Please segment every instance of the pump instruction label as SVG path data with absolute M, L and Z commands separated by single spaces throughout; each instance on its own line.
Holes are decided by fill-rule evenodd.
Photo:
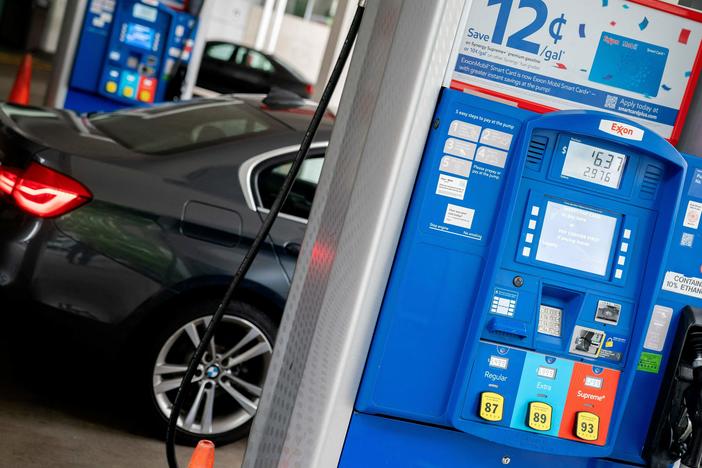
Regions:
M 438 181 L 436 190 L 436 194 L 456 199 L 463 200 L 464 198 L 468 180 L 443 174 L 439 174 Z
M 699 299 L 702 299 L 702 278 L 688 277 L 680 273 L 668 271 L 666 274 L 664 279 L 662 288 L 663 290 Z
M 695 64 L 702 37 L 702 22 L 639 4 L 636 0 L 592 0 L 576 2 L 569 0 L 474 0 L 471 4 L 461 38 L 453 49 L 453 72 L 447 75 L 447 85 L 455 89 L 484 91 L 520 103 L 529 103 L 545 111 L 555 109 L 580 109 L 603 110 L 633 119 L 669 139 L 681 127 L 680 112 L 685 111 L 691 97 L 699 64 Z
M 444 223 L 460 227 L 467 229 L 471 229 L 475 210 L 457 205 L 449 204 L 448 205 L 444 219 Z
M 430 172 L 427 182 L 431 193 L 423 207 L 421 215 L 424 219 L 426 228 L 434 233 L 448 234 L 454 237 L 483 242 L 487 233 L 491 231 L 495 219 L 500 190 L 504 181 L 505 170 L 510 160 L 510 153 L 518 126 L 517 121 L 481 108 L 444 100 L 437 115 L 441 125 L 434 130 L 428 151 L 432 158 L 424 162 Z M 462 100 L 468 97 L 454 92 L 453 96 Z

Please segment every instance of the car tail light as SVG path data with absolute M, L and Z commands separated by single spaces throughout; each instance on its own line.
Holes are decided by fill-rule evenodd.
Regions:
M 17 170 L 1 166 L 0 167 L 0 194 L 10 195 L 13 190 L 18 178 L 19 171 Z
M 43 218 L 55 217 L 65 214 L 90 200 L 92 196 L 88 189 L 78 182 L 56 171 L 36 163 L 31 163 L 27 170 L 18 176 L 12 191 L 12 196 L 19 207 L 28 213 Z
M 306 87 L 306 91 L 311 98 L 314 94 L 314 88 L 312 84 L 307 84 Z

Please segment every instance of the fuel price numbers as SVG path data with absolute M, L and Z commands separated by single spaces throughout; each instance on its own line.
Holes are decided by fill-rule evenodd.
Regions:
M 565 159 L 561 176 L 570 177 L 615 189 L 619 188 L 627 157 L 626 155 L 582 143 L 572 138 L 568 145 L 563 148 Z

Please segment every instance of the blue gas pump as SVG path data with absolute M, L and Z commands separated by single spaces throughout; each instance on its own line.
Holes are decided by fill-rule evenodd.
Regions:
M 452 90 L 444 90 L 430 135 L 364 375 L 341 466 L 357 466 L 361 458 L 368 459 L 372 440 L 381 426 L 395 426 L 392 431 L 383 430 L 383 438 L 434 436 L 415 450 L 425 450 L 451 466 L 478 450 L 486 460 L 499 461 L 506 447 L 530 452 L 519 459 L 540 459 L 569 466 L 588 466 L 595 459 L 618 455 L 623 462 L 641 463 L 640 450 L 629 454 L 624 447 L 644 445 L 648 428 L 628 405 L 640 408 L 656 404 L 642 395 L 661 380 L 634 387 L 641 358 L 639 350 L 662 342 L 660 293 L 657 286 L 666 278 L 669 245 L 680 246 L 675 234 L 677 211 L 688 167 L 684 157 L 663 138 L 630 121 L 599 112 L 565 111 L 539 116 Z M 412 460 L 418 455 L 412 447 L 394 455 Z M 449 427 L 455 431 L 445 438 L 439 434 Z M 434 352 L 412 345 L 423 342 Z
M 154 0 L 91 0 L 87 4 L 66 95 L 64 107 L 82 112 L 93 111 L 108 111 L 124 107 L 144 105 L 163 101 L 169 81 L 177 65 L 189 63 L 198 20 L 188 12 L 178 11 Z

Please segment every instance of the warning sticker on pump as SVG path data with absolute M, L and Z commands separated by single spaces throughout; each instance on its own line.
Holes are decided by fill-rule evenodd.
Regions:
M 660 370 L 662 355 L 653 353 L 646 352 L 642 352 L 637 368 L 636 370 L 651 373 L 658 374 Z
M 601 359 L 608 360 L 614 362 L 621 362 L 626 349 L 627 339 L 625 338 L 614 336 L 608 336 L 600 352 L 599 357 Z
M 697 202 L 690 200 L 687 207 L 685 216 L 683 224 L 685 228 L 698 229 L 702 213 L 702 203 Z
M 468 180 L 441 174 L 440 173 L 436 190 L 436 194 L 456 199 L 463 200 L 465 195 Z
M 665 276 L 662 287 L 663 290 L 700 299 L 702 299 L 702 278 L 688 277 L 680 273 L 668 271 Z
M 444 220 L 444 223 L 460 227 L 467 229 L 471 229 L 475 212 L 475 210 L 452 204 L 448 204 Z

